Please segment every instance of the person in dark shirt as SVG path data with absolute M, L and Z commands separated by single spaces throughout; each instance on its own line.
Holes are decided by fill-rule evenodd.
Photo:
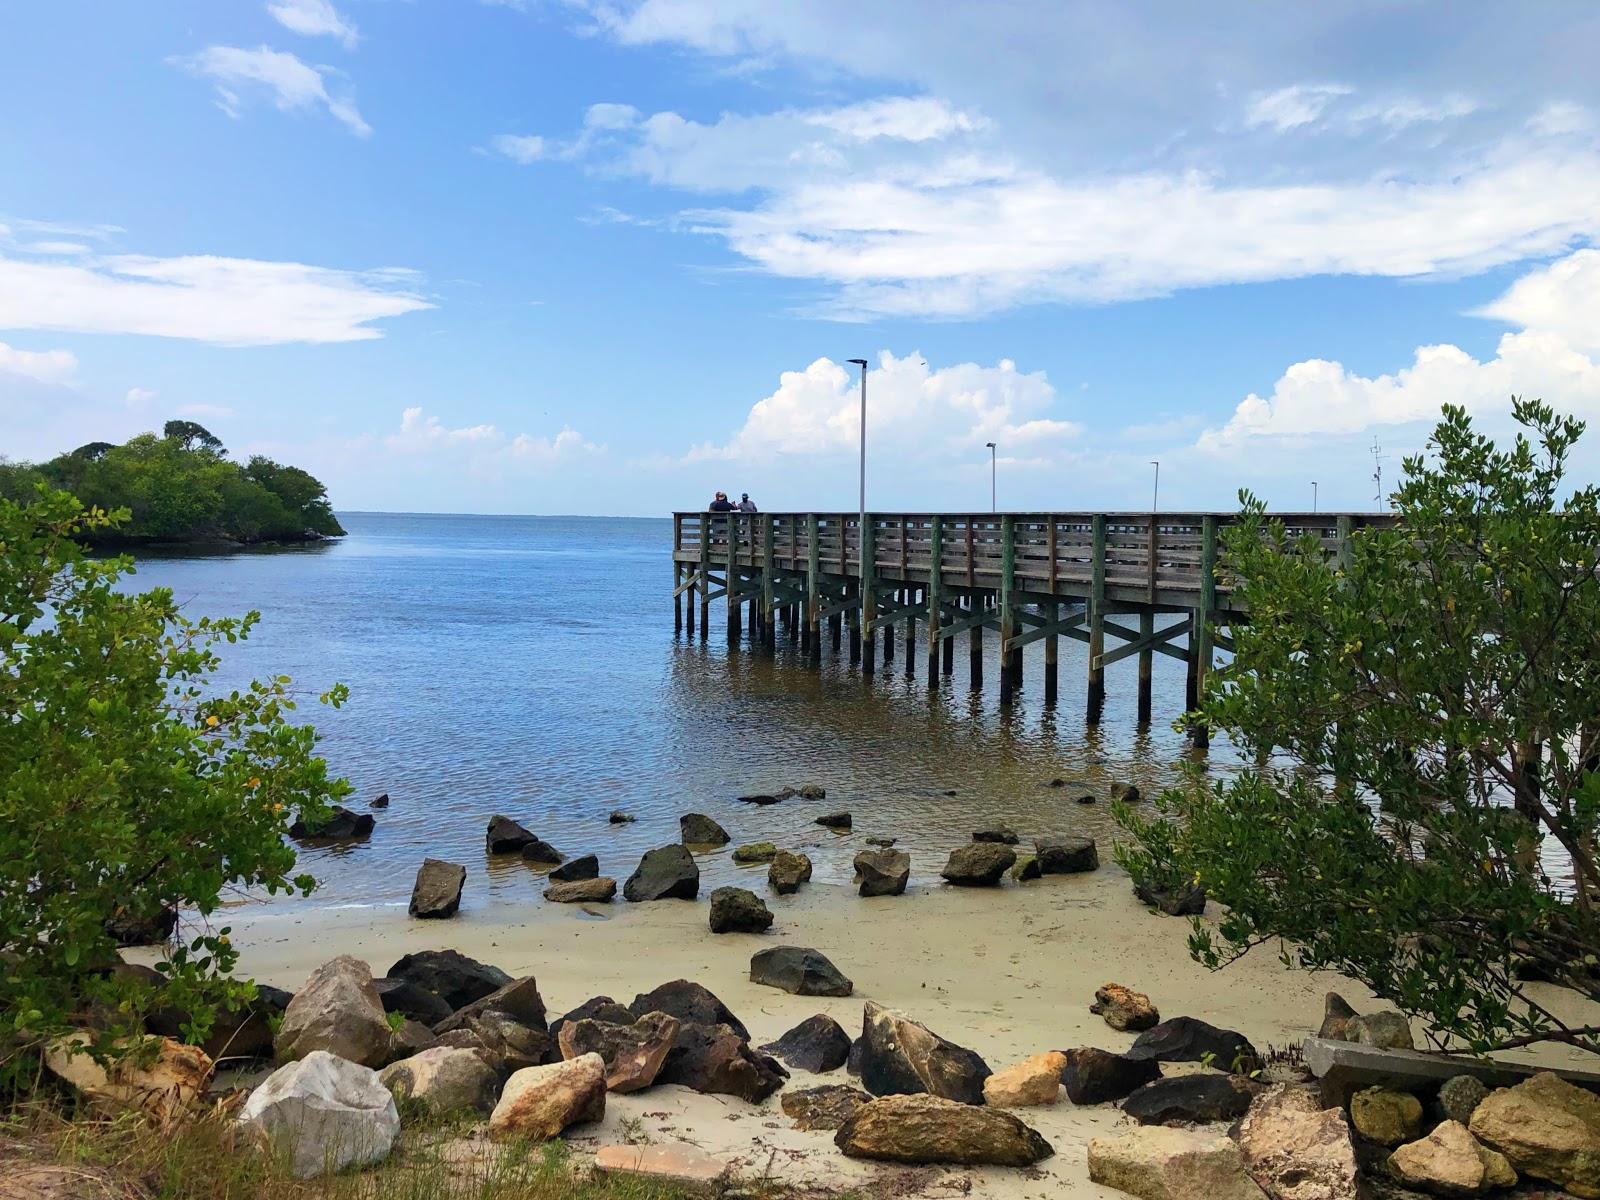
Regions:
M 750 500 L 748 493 L 742 493 L 740 502 L 737 507 L 738 511 L 742 513 L 757 513 L 758 509 L 754 502 Z
M 726 512 L 735 511 L 735 506 L 728 498 L 725 492 L 719 490 L 715 493 L 714 497 L 707 510 L 711 512 Z

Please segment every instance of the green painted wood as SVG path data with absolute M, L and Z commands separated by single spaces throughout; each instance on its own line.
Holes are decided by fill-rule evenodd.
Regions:
M 1091 580 L 1088 613 L 1089 655 L 1086 718 L 1089 724 L 1098 724 L 1103 709 L 1104 695 L 1104 669 L 1102 661 L 1104 646 L 1106 595 L 1106 516 L 1097 513 L 1091 520 Z
M 1000 703 L 1008 706 L 1012 701 L 1015 684 L 1014 673 L 1015 654 L 1009 647 L 1010 639 L 1014 636 L 1016 624 L 1015 601 L 1015 520 L 1009 513 L 1001 518 L 1001 561 L 999 609 L 1001 646 Z

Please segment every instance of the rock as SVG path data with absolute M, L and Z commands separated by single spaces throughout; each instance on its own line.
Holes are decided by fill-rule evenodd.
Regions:
M 160 1037 L 149 1060 L 131 1044 L 118 1041 L 112 1048 L 132 1051 L 127 1057 L 103 1067 L 86 1051 L 93 1038 L 87 1033 L 78 1032 L 50 1041 L 43 1057 L 47 1068 L 101 1110 L 113 1114 L 132 1108 L 165 1129 L 195 1110 L 210 1084 L 214 1071 L 213 1061 L 203 1050 L 168 1037 Z
M 1244 1115 L 1262 1088 L 1241 1077 L 1211 1072 L 1198 1072 L 1159 1079 L 1145 1084 L 1127 1096 L 1122 1105 L 1123 1113 L 1143 1125 L 1232 1121 Z
M 773 915 L 760 898 L 748 890 L 735 887 L 720 887 L 712 893 L 708 927 L 713 934 L 736 933 L 762 933 L 773 924 Z
M 648 1013 L 635 1022 L 620 1025 L 586 1018 L 564 1023 L 557 1042 L 563 1059 L 574 1059 L 587 1054 L 598 1054 L 604 1063 L 607 1091 L 620 1094 L 638 1091 L 654 1084 L 675 1042 L 679 1029 L 679 1021 L 666 1013 Z
M 1065 1063 L 1061 1078 L 1069 1099 L 1075 1104 L 1086 1105 L 1097 1104 L 1121 1099 L 1143 1085 L 1161 1077 L 1159 1063 L 1152 1059 L 1138 1059 L 1092 1047 L 1081 1047 L 1064 1052 Z
M 1045 786 L 1051 788 L 1063 788 L 1068 785 L 1068 781 L 1060 777 L 1056 777 L 1047 781 Z
M 544 1141 L 554 1138 L 573 1125 L 602 1120 L 605 1111 L 606 1085 L 604 1063 L 599 1054 L 587 1054 L 571 1060 L 549 1065 L 524 1067 L 510 1076 L 489 1118 L 489 1131 L 492 1136 L 522 1136 L 534 1141 Z
M 1475 1196 L 1496 1188 L 1511 1187 L 1517 1183 L 1517 1174 L 1505 1156 L 1477 1141 L 1465 1126 L 1454 1120 L 1445 1120 L 1425 1138 L 1399 1147 L 1388 1159 L 1390 1170 L 1402 1183 L 1428 1191 L 1451 1196 Z
M 177 924 L 178 915 L 177 908 L 162 906 L 149 913 L 141 913 L 120 907 L 104 923 L 104 931 L 118 947 L 132 947 L 163 944 L 171 938 Z
M 1042 874 L 1051 875 L 1082 873 L 1098 870 L 1099 862 L 1096 842 L 1090 838 L 1065 838 L 1052 841 L 1036 841 L 1036 855 Z
M 1134 892 L 1139 900 L 1166 915 L 1173 916 L 1199 915 L 1203 913 L 1207 900 L 1205 889 L 1198 885 L 1187 885 L 1171 889 L 1159 887 L 1148 882 L 1134 882 Z
M 755 793 L 736 797 L 737 802 L 761 806 L 768 806 L 780 803 L 784 797 L 775 794 Z
M 1090 1181 L 1148 1200 L 1268 1200 L 1258 1185 L 1246 1174 L 1238 1147 L 1229 1138 L 1165 1127 L 1147 1127 L 1090 1139 L 1087 1150 Z
M 812 801 L 825 799 L 827 794 L 824 786 L 814 783 L 807 783 L 800 786 L 796 791 L 799 798 Z
M 677 1018 L 681 1025 L 728 1025 L 743 1039 L 749 1039 L 749 1033 L 745 1025 L 712 993 L 700 984 L 684 980 L 677 980 L 660 986 L 650 992 L 637 996 L 628 1008 L 635 1019 L 652 1012 L 665 1012 Z
M 1092 805 L 1098 802 L 1097 797 L 1091 793 L 1085 793 L 1075 797 L 1075 802 L 1081 805 Z
M 847 812 L 840 812 L 816 817 L 815 824 L 837 831 L 847 831 L 853 829 L 853 822 L 851 814 Z
M 732 838 L 720 824 L 710 817 L 700 813 L 690 813 L 680 817 L 680 829 L 683 844 L 692 845 L 718 846 L 727 844 Z
M 411 1100 L 440 1115 L 469 1110 L 485 1115 L 494 1107 L 500 1087 L 500 1080 L 496 1071 L 472 1050 L 437 1046 L 391 1064 L 379 1073 L 378 1079 L 398 1101 Z
M 564 862 L 564 855 L 548 843 L 537 837 L 533 838 L 521 846 L 520 855 L 523 860 L 538 865 L 556 865 Z
M 1137 785 L 1125 782 L 1118 782 L 1111 785 L 1109 791 L 1110 798 L 1113 802 L 1120 801 L 1126 803 L 1135 803 L 1140 801 L 1142 797 L 1140 790 Z
M 776 1041 L 759 1047 L 763 1052 L 775 1056 L 791 1068 L 819 1074 L 833 1071 L 846 1064 L 851 1044 L 848 1034 L 833 1018 L 824 1014 L 819 1014 L 804 1021 L 784 1034 Z
M 386 809 L 390 804 L 390 797 L 388 793 L 382 793 L 369 802 L 369 807 L 373 809 Z
M 600 1147 L 595 1156 L 594 1169 L 601 1176 L 621 1175 L 634 1178 L 646 1183 L 669 1185 L 668 1195 L 684 1191 L 723 1194 L 722 1185 L 730 1169 L 727 1163 L 699 1147 L 683 1143 L 660 1145 L 611 1145 Z M 650 1188 L 644 1194 L 657 1195 L 657 1189 Z
M 501 814 L 497 814 L 491 817 L 486 830 L 486 852 L 492 855 L 520 853 L 524 846 L 538 840 L 531 832 L 514 820 Z
M 382 1161 L 389 1153 L 401 1127 L 394 1099 L 375 1071 L 319 1049 L 279 1069 L 251 1092 L 238 1117 L 239 1127 L 283 1157 L 297 1177 L 306 1178 Z
M 317 968 L 287 1006 L 274 1045 L 281 1060 L 299 1059 L 319 1049 L 351 1062 L 368 1067 L 382 1067 L 390 1058 L 392 1033 L 367 964 L 350 956 L 339 956 Z
M 636 819 L 633 815 L 621 810 L 614 810 L 609 816 L 608 820 L 610 824 L 616 825 L 621 824 L 633 823 Z
M 1472 1114 L 1469 1127 L 1473 1136 L 1504 1155 L 1519 1174 L 1549 1181 L 1586 1200 L 1600 1197 L 1600 1098 L 1549 1073 L 1540 1073 L 1511 1088 L 1497 1089 L 1481 1101 Z
M 535 978 L 530 975 L 509 982 L 488 995 L 463 1006 L 435 1027 L 435 1032 L 442 1033 L 465 1027 L 475 1018 L 489 1012 L 503 1014 L 542 1033 L 546 1032 L 546 1008 Z
M 640 864 L 624 886 L 624 897 L 632 903 L 670 899 L 694 900 L 698 894 L 699 870 L 685 844 L 674 844 L 649 851 L 643 856 Z
M 903 895 L 909 878 L 910 858 L 906 852 L 885 848 L 858 853 L 854 860 L 854 867 L 859 885 L 859 894 L 864 897 Z
M 789 1074 L 775 1059 L 752 1050 L 746 1037 L 727 1025 L 681 1024 L 674 1046 L 655 1082 L 663 1085 L 676 1084 L 704 1094 L 732 1095 L 753 1104 L 760 1104 L 782 1087 Z
M 1483 1099 L 1489 1095 L 1489 1088 L 1477 1078 L 1469 1075 L 1459 1075 L 1445 1081 L 1440 1087 L 1437 1098 L 1440 1111 L 1449 1119 L 1464 1125 L 1468 1124 L 1472 1114 Z
M 291 993 L 258 982 L 255 998 L 234 1009 L 217 1009 L 209 1035 L 200 1047 L 214 1061 L 230 1059 L 269 1058 L 273 1055 L 273 1030 L 292 997 Z M 189 1013 L 173 1005 L 160 1005 L 147 1015 L 145 1025 L 148 1032 L 184 1041 L 184 1027 L 191 1019 Z
M 568 1013 L 550 1022 L 547 1033 L 559 1044 L 559 1033 L 566 1024 L 586 1019 L 599 1021 L 611 1024 L 632 1025 L 637 1018 L 627 1007 L 616 1002 L 611 997 L 602 995 L 590 999 Z
M 802 1131 L 824 1130 L 829 1131 L 837 1130 L 864 1105 L 873 1099 L 868 1093 L 846 1085 L 826 1085 L 814 1088 L 798 1090 L 785 1090 L 780 1099 L 783 1112 L 793 1120 L 796 1128 Z
M 370 836 L 375 826 L 375 818 L 369 813 L 356 813 L 343 806 L 335 805 L 324 818 L 308 821 L 302 816 L 292 823 L 288 831 L 290 837 L 300 839 L 323 840 L 350 840 Z
M 1016 863 L 1016 853 L 1008 846 L 990 843 L 971 843 L 952 852 L 940 876 L 955 886 L 986 887 L 999 886 L 1003 875 Z
M 1104 984 L 1096 990 L 1094 1002 L 1090 1005 L 1090 1012 L 1100 1015 L 1110 1027 L 1117 1030 L 1138 1032 L 1150 1029 L 1160 1022 L 1159 1011 L 1146 995 L 1113 982 Z
M 812 874 L 812 863 L 808 856 L 799 852 L 779 851 L 772 860 L 768 875 L 768 883 L 779 895 L 789 895 L 797 892 L 801 884 L 810 881 Z
M 1020 884 L 1041 878 L 1043 873 L 1039 863 L 1039 859 L 1034 855 L 1025 855 L 1020 857 L 1015 865 L 1011 869 L 1011 877 Z
M 384 1011 L 391 1014 L 397 1013 L 431 1027 L 448 1018 L 453 1011 L 447 1003 L 431 991 L 408 979 L 386 978 L 374 979 L 374 986 Z
M 616 881 L 608 877 L 598 877 L 593 879 L 553 883 L 545 889 L 544 895 L 547 900 L 558 903 L 608 903 L 614 899 L 617 889 Z
M 846 1062 L 846 1072 L 853 1077 L 861 1077 L 863 1069 L 862 1065 L 865 1052 L 866 1042 L 865 1036 L 858 1036 L 852 1040 Z
M 1038 1132 L 1007 1112 L 949 1101 L 930 1095 L 898 1095 L 870 1101 L 847 1119 L 835 1135 L 835 1144 L 848 1157 L 912 1164 L 938 1163 L 1028 1167 L 1054 1154 L 1053 1148 Z
M 979 843 L 988 843 L 1014 846 L 1018 844 L 1020 839 L 1014 830 L 1002 825 L 998 825 L 972 832 L 972 841 Z
M 597 855 L 589 854 L 572 859 L 550 871 L 547 878 L 553 882 L 570 882 L 591 881 L 599 878 L 599 867 Z
M 439 919 L 452 917 L 457 913 L 466 876 L 465 867 L 438 859 L 426 858 L 417 873 L 409 907 L 410 915 L 420 918 Z
M 512 981 L 505 972 L 467 957 L 452 949 L 408 953 L 393 964 L 387 972 L 388 978 L 407 980 L 436 995 L 453 1010 L 483 998 Z
M 1344 1040 L 1359 1044 L 1394 1050 L 1414 1050 L 1415 1045 L 1409 1021 L 1400 1013 L 1391 1010 L 1349 1017 L 1344 1028 Z
M 1275 1200 L 1355 1200 L 1359 1193 L 1355 1152 L 1347 1122 L 1341 1108 L 1323 1109 L 1314 1093 L 1296 1085 L 1278 1084 L 1259 1097 L 1240 1123 L 1237 1137 L 1247 1172 Z
M 868 1001 L 864 1010 L 860 1076 L 867 1090 L 877 1096 L 924 1093 L 970 1105 L 983 1104 L 983 1084 L 992 1072 L 980 1056 L 941 1037 L 903 1015 Z
M 846 977 L 821 953 L 811 948 L 780 946 L 758 952 L 751 959 L 749 979 L 753 982 L 776 988 L 791 994 L 811 996 L 847 996 L 853 993 L 853 982 Z
M 1339 993 L 1329 991 L 1325 997 L 1325 1007 L 1323 1020 L 1317 1035 L 1320 1038 L 1339 1040 L 1346 1040 L 1345 1032 L 1348 1021 L 1359 1014 Z
M 391 1061 L 416 1055 L 440 1045 L 440 1041 L 429 1026 L 410 1018 L 403 1018 L 398 1029 L 393 1030 L 390 1052 Z
M 438 1035 L 438 1045 L 475 1050 L 503 1078 L 522 1068 L 548 1063 L 552 1057 L 552 1041 L 546 1032 L 521 1022 L 503 1012 L 487 1011 L 468 1019 L 461 1025 Z
M 1414 1140 L 1420 1135 L 1423 1112 L 1421 1101 L 1411 1093 L 1375 1087 L 1356 1093 L 1350 1102 L 1350 1121 L 1356 1132 L 1368 1140 L 1392 1148 Z
M 766 841 L 741 845 L 732 852 L 733 862 L 745 864 L 771 863 L 779 851 L 773 842 Z
M 1061 1075 L 1067 1063 L 1063 1053 L 1053 1051 L 1035 1055 L 992 1074 L 983 1082 L 983 1093 L 986 1104 L 994 1107 L 1007 1108 L 1054 1105 L 1058 1101 L 1061 1084 Z
M 1141 1033 L 1127 1052 L 1130 1057 L 1155 1059 L 1164 1062 L 1187 1061 L 1208 1061 L 1217 1069 L 1247 1074 L 1261 1065 L 1260 1058 L 1252 1044 L 1238 1032 L 1221 1029 L 1194 1017 L 1178 1017 L 1158 1024 Z
M 869 837 L 864 840 L 870 846 L 886 849 L 894 847 L 899 839 L 891 837 Z

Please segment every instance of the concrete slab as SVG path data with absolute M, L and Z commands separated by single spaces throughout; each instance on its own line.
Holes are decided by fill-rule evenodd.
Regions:
M 599 1173 L 627 1175 L 675 1184 L 697 1190 L 714 1191 L 723 1183 L 728 1172 L 728 1165 L 717 1157 L 685 1142 L 657 1145 L 609 1145 L 600 1148 L 595 1157 L 595 1168 Z
M 1435 1091 L 1444 1081 L 1458 1075 L 1472 1075 L 1492 1088 L 1512 1086 L 1545 1068 L 1480 1059 L 1407 1050 L 1393 1050 L 1342 1041 L 1314 1038 L 1305 1040 L 1302 1047 L 1308 1066 L 1318 1078 L 1324 1105 L 1346 1107 L 1351 1095 L 1364 1088 L 1381 1085 L 1421 1094 Z M 1557 1070 L 1557 1075 L 1578 1086 L 1600 1093 L 1600 1072 Z

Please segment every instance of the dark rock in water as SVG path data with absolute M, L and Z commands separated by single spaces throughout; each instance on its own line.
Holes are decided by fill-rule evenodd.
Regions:
M 274 1054 L 273 1029 L 293 998 L 291 993 L 263 984 L 257 984 L 255 998 L 234 1009 L 217 1009 L 210 1033 L 200 1048 L 213 1060 L 270 1058 Z M 145 1027 L 148 1032 L 180 1040 L 184 1038 L 183 1028 L 191 1019 L 188 1012 L 172 1005 L 164 1005 L 154 1009 L 146 1016 Z
M 1073 837 L 1050 841 L 1040 840 L 1035 843 L 1037 856 L 1042 874 L 1049 875 L 1080 873 L 1096 870 L 1099 865 L 1097 847 L 1094 839 Z
M 837 831 L 846 831 L 853 828 L 853 820 L 851 814 L 847 812 L 839 812 L 816 817 L 815 823 L 826 828 Z
M 866 839 L 867 845 L 885 849 L 890 848 L 896 845 L 898 839 L 890 837 L 870 837 Z
M 486 852 L 491 854 L 519 853 L 526 845 L 538 839 L 531 832 L 509 817 L 499 814 L 491 817 L 486 830 Z
M 725 829 L 711 817 L 697 813 L 689 813 L 680 817 L 680 827 L 682 842 L 687 845 L 695 845 L 718 846 L 727 844 L 732 839 Z
M 791 1029 L 774 1042 L 761 1046 L 761 1050 L 778 1058 L 791 1068 L 814 1073 L 827 1073 L 844 1066 L 848 1058 L 851 1044 L 848 1034 L 833 1018 L 819 1013 Z
M 436 995 L 454 1010 L 483 998 L 512 982 L 511 977 L 499 969 L 474 960 L 452 949 L 444 949 L 407 954 L 390 967 L 387 973 L 388 978 L 407 980 Z
M 751 1049 L 746 1036 L 726 1024 L 707 1025 L 688 1023 L 680 1025 L 675 1043 L 655 1081 L 659 1085 L 679 1085 L 704 1094 L 732 1095 L 758 1105 L 781 1088 L 789 1073 L 774 1059 Z
M 1034 855 L 1027 855 L 1020 858 L 1011 870 L 1012 877 L 1019 883 L 1027 882 L 1041 878 L 1043 873 L 1039 858 Z
M 610 824 L 622 824 L 633 823 L 636 819 L 633 815 L 621 810 L 614 810 L 610 815 L 608 819 Z
M 551 845 L 539 838 L 534 837 L 521 847 L 520 854 L 524 861 L 542 865 L 555 865 L 563 862 L 564 856 Z
M 370 836 L 375 826 L 375 818 L 369 813 L 356 813 L 346 807 L 335 805 L 324 819 L 309 821 L 302 817 L 291 824 L 288 831 L 290 837 L 300 839 L 348 840 Z
M 614 899 L 617 889 L 616 880 L 598 875 L 596 878 L 551 883 L 544 892 L 546 900 L 557 903 L 608 903 Z
M 1134 892 L 1141 901 L 1169 916 L 1199 915 L 1203 913 L 1207 899 L 1204 887 L 1197 885 L 1189 885 L 1173 889 L 1162 888 L 1150 883 L 1134 882 Z
M 439 919 L 452 917 L 457 913 L 466 876 L 466 867 L 427 857 L 417 872 L 408 910 L 411 916 L 428 919 Z
M 549 1032 L 552 1039 L 558 1039 L 562 1027 L 569 1022 L 591 1020 L 620 1025 L 632 1025 L 637 1019 L 627 1007 L 618 1003 L 611 997 L 602 995 L 594 997 L 550 1023 Z
M 1097 797 L 1091 793 L 1085 793 L 1076 797 L 1076 803 L 1083 805 L 1092 805 L 1098 802 Z
M 535 978 L 530 975 L 509 982 L 488 995 L 459 1008 L 451 1016 L 435 1025 L 435 1033 L 443 1034 L 455 1029 L 467 1027 L 473 1019 L 486 1013 L 499 1013 L 542 1033 L 546 1031 L 546 1009 Z
M 1329 991 L 1325 996 L 1325 1006 L 1324 1017 L 1317 1036 L 1324 1039 L 1345 1040 L 1348 1021 L 1358 1015 L 1356 1010 L 1337 993 Z
M 1088 1105 L 1118 1100 L 1146 1084 L 1161 1078 L 1159 1063 L 1153 1059 L 1136 1059 L 1094 1047 L 1081 1047 L 1063 1052 L 1067 1060 L 1061 1077 L 1069 1099 L 1075 1104 Z
M 382 793 L 370 801 L 369 806 L 374 809 L 386 809 L 390 804 L 390 798 L 388 793 Z
M 694 900 L 698 894 L 699 870 L 686 846 L 682 844 L 673 844 L 649 851 L 643 857 L 639 866 L 624 886 L 624 897 L 631 902 L 643 902 L 670 899 Z
M 1141 800 L 1141 792 L 1137 785 L 1125 782 L 1112 783 L 1108 793 L 1112 801 L 1121 801 L 1127 803 L 1134 803 Z
M 1184 1016 L 1167 1020 L 1139 1034 L 1128 1053 L 1128 1057 L 1150 1059 L 1164 1062 L 1209 1060 L 1219 1070 L 1247 1073 L 1260 1067 L 1261 1060 L 1252 1044 L 1242 1035 L 1234 1031 L 1222 1029 L 1196 1018 Z
M 1020 839 L 1016 833 L 1008 827 L 1002 826 L 996 826 L 972 832 L 972 841 L 979 843 L 988 843 L 1014 846 L 1018 844 Z
M 1046 786 L 1052 788 L 1062 788 L 1068 786 L 1068 782 L 1065 778 L 1056 777 L 1048 781 Z
M 809 882 L 812 876 L 812 863 L 808 856 L 797 852 L 779 851 L 774 857 L 769 868 L 768 883 L 780 896 L 796 893 L 802 883 Z
M 597 856 L 590 854 L 575 858 L 549 872 L 548 878 L 554 882 L 572 882 L 599 878 L 599 866 Z
M 174 907 L 160 907 L 148 915 L 135 912 L 126 908 L 120 908 L 104 923 L 104 932 L 120 947 L 130 947 L 161 944 L 170 939 L 177 924 L 178 912 Z
M 941 876 L 953 885 L 971 887 L 991 887 L 999 885 L 1003 876 L 1016 862 L 1016 853 L 1008 846 L 990 843 L 970 843 L 952 852 Z
M 735 887 L 721 887 L 712 892 L 709 920 L 710 931 L 715 934 L 732 933 L 762 933 L 773 924 L 773 915 L 760 898 L 748 890 Z
M 802 785 L 797 789 L 796 794 L 802 799 L 815 801 L 826 798 L 826 789 L 821 785 L 814 783 L 807 783 Z
M 1210 1073 L 1196 1073 L 1155 1080 L 1142 1086 L 1127 1096 L 1122 1105 L 1123 1112 L 1141 1125 L 1231 1121 L 1243 1116 L 1262 1087 L 1238 1076 Z
M 899 1095 L 872 1101 L 853 1114 L 836 1133 L 835 1143 L 846 1156 L 910 1164 L 947 1164 L 1029 1167 L 1055 1153 L 1049 1143 L 1035 1130 L 1011 1114 L 1000 1109 L 973 1107 L 931 1096 Z
M 942 1038 L 923 1025 L 868 1000 L 865 1005 L 860 1060 L 862 1081 L 867 1090 L 878 1096 L 927 1092 L 931 1095 L 972 1105 L 984 1104 L 983 1083 L 992 1073 L 982 1058 L 974 1052 Z
M 761 806 L 775 805 L 781 802 L 782 797 L 772 794 L 751 794 L 736 797 L 737 802 Z
M 808 1089 L 785 1090 L 780 1100 L 783 1112 L 793 1120 L 797 1129 L 803 1131 L 830 1131 L 839 1129 L 859 1108 L 870 1102 L 872 1098 L 868 1093 L 846 1085 L 826 1085 Z
M 654 1011 L 664 1012 L 676 1017 L 684 1025 L 728 1025 L 742 1038 L 748 1040 L 749 1034 L 744 1024 L 712 993 L 700 984 L 684 980 L 678 980 L 664 984 L 649 992 L 637 996 L 628 1008 L 636 1019 Z
M 396 1013 L 431 1027 L 449 1018 L 453 1011 L 450 1005 L 436 994 L 407 978 L 381 978 L 373 981 L 385 1013 Z
M 821 953 L 811 948 L 780 946 L 758 952 L 752 957 L 749 977 L 752 982 L 773 987 L 792 994 L 812 996 L 847 996 L 853 993 L 853 984 Z
M 864 897 L 900 895 L 904 893 L 909 878 L 910 860 L 908 853 L 891 849 L 882 849 L 861 852 L 855 856 L 854 866 L 859 884 L 859 894 Z
M 625 1025 L 587 1019 L 565 1023 L 557 1039 L 562 1059 L 569 1061 L 589 1053 L 599 1054 L 605 1064 L 607 1091 L 620 1094 L 635 1092 L 651 1086 L 656 1080 L 675 1042 L 679 1027 L 678 1019 L 657 1011 Z

